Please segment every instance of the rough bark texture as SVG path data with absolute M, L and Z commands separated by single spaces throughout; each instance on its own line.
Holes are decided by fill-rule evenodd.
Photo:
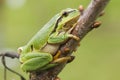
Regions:
M 71 55 L 73 51 L 75 51 L 79 43 L 87 33 L 91 31 L 93 28 L 91 27 L 99 15 L 103 10 L 107 4 L 110 0 L 92 0 L 87 8 L 80 17 L 78 21 L 78 24 L 77 24 L 75 29 L 73 30 L 72 34 L 73 34 L 79 37 L 80 39 L 79 41 L 73 40 L 75 39 L 70 39 L 67 43 L 62 46 L 61 47 L 60 49 L 62 53 L 61 56 L 61 57 L 65 56 L 69 56 Z M 61 71 L 64 67 L 65 67 L 66 63 L 64 63 L 60 64 L 60 65 L 48 70 L 41 72 L 31 72 L 30 75 L 30 80 L 57 80 L 56 77 Z M 64 50 L 67 49 L 68 49 L 68 51 Z

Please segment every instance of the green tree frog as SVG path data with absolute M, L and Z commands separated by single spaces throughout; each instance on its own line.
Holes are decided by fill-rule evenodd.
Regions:
M 56 55 L 52 55 L 52 52 L 49 52 L 49 49 L 48 52 L 44 50 L 46 45 L 49 44 L 56 45 L 60 45 L 62 44 L 70 38 L 74 38 L 74 39 L 78 40 L 79 38 L 69 33 L 73 30 L 74 26 L 76 23 L 80 15 L 80 12 L 76 9 L 67 8 L 56 15 L 45 25 L 42 28 L 25 46 L 18 48 L 18 52 L 20 53 L 20 57 L 21 67 L 23 70 L 23 71 L 30 72 L 28 71 L 44 70 L 48 69 L 57 65 L 63 62 L 71 59 L 71 57 L 66 57 L 58 58 L 58 54 L 60 54 L 60 52 L 56 53 Z M 57 47 L 56 50 L 58 49 Z

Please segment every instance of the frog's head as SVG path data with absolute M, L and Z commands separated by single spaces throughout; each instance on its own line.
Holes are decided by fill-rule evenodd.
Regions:
M 79 10 L 75 9 L 68 8 L 66 9 L 62 11 L 61 10 L 60 17 L 58 20 L 58 26 L 60 27 L 57 27 L 57 30 L 64 29 L 65 30 L 69 30 L 72 26 L 73 28 L 73 26 L 77 21 L 80 15 L 80 14 Z
M 76 13 L 79 14 L 79 11 L 76 9 L 69 8 L 62 10 L 60 14 L 65 17 L 70 16 L 72 13 L 72 15 L 76 15 Z

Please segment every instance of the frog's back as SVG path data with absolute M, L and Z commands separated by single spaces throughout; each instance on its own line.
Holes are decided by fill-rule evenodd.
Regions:
M 34 37 L 33 35 L 33 38 L 28 42 L 27 47 L 29 47 L 33 46 L 33 49 L 34 47 L 37 51 L 39 48 L 39 50 L 44 46 L 47 41 L 49 36 L 53 30 L 56 22 L 59 16 L 59 14 L 58 14 L 54 16 L 47 24 L 43 26 L 43 29 L 42 27 Z

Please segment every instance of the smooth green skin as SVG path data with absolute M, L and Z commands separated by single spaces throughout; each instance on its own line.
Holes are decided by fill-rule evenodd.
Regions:
M 53 57 L 50 53 L 42 52 L 41 50 L 45 45 L 46 43 L 55 44 L 60 44 L 67 40 L 70 36 L 71 38 L 71 34 L 69 34 L 67 29 L 70 29 L 73 25 L 74 24 L 75 24 L 77 20 L 76 17 L 79 17 L 80 14 L 78 10 L 69 8 L 67 8 L 56 15 L 45 25 L 43 27 L 25 46 L 18 48 L 20 55 L 20 62 L 22 63 L 21 67 L 23 70 L 24 71 L 28 71 L 26 72 L 30 71 L 43 70 L 50 68 L 51 67 L 53 67 L 57 65 L 56 61 L 55 63 L 50 63 L 53 61 Z M 64 13 L 65 11 L 67 14 L 67 15 Z M 61 16 L 61 21 L 60 19 Z

